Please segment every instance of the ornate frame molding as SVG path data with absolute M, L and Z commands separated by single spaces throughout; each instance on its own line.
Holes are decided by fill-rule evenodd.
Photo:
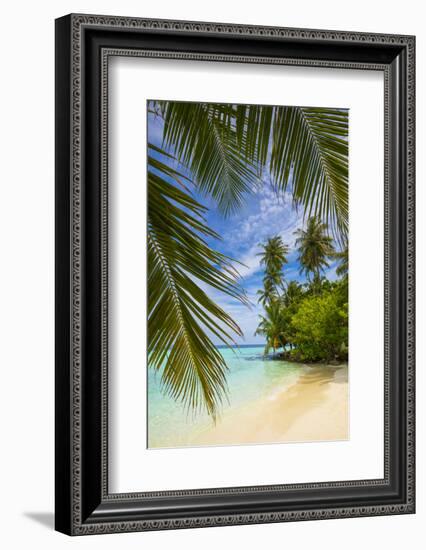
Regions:
M 57 493 L 57 529 L 75 535 L 238 524 L 291 521 L 406 513 L 414 512 L 414 207 L 415 101 L 414 86 L 415 70 L 415 37 L 285 28 L 83 15 L 71 15 L 57 21 L 57 62 L 70 64 L 57 72 L 57 93 L 61 94 L 57 124 L 62 124 L 66 103 L 70 112 L 68 136 L 57 136 L 57 154 L 68 146 L 71 152 L 68 161 L 57 170 L 57 193 L 63 193 L 63 178 L 69 176 L 69 196 L 57 210 L 60 217 L 68 208 L 70 219 L 69 227 L 57 227 L 58 240 L 62 241 L 64 232 L 69 242 L 69 267 L 65 267 L 69 275 L 69 318 L 59 321 L 59 331 L 68 326 L 69 349 L 68 368 L 63 374 L 66 353 L 62 348 L 57 357 L 57 376 L 61 382 L 57 388 L 57 400 L 61 400 L 64 386 L 68 387 L 70 398 L 68 410 L 64 412 L 62 405 L 57 405 L 57 418 L 62 416 L 69 421 L 68 445 L 57 435 L 57 463 L 61 462 L 57 483 L 69 482 L 69 490 Z M 107 129 L 108 117 L 108 58 L 116 55 L 181 59 L 283 64 L 350 69 L 383 70 L 385 77 L 385 381 L 385 475 L 383 480 L 345 481 L 341 482 L 148 493 L 108 494 L 107 451 L 108 355 L 107 351 L 108 281 L 107 229 L 108 163 Z M 100 89 L 100 238 L 101 242 L 100 273 L 101 310 L 100 319 L 101 394 L 99 419 L 101 439 L 99 488 L 102 504 L 88 516 L 87 511 L 94 504 L 84 504 L 84 495 L 86 480 L 83 466 L 85 381 L 84 370 L 84 326 L 85 307 L 84 282 L 87 272 L 85 240 L 89 225 L 84 225 L 85 213 L 84 189 L 85 151 L 84 122 L 88 95 L 84 61 L 87 50 L 86 31 L 106 30 L 117 32 L 197 36 L 231 37 L 239 40 L 255 38 L 273 42 L 287 40 L 293 43 L 335 45 L 368 45 L 377 49 L 389 47 L 405 56 L 406 73 L 404 82 L 396 92 L 395 86 L 401 76 L 394 73 L 400 69 L 390 62 L 380 62 L 289 57 L 161 50 L 102 45 L 99 59 Z M 396 209 L 391 192 L 391 170 L 396 139 L 392 117 L 392 104 L 401 94 L 405 94 L 406 126 L 405 143 L 399 144 L 405 152 L 405 204 L 403 208 L 402 245 L 406 280 L 405 311 L 396 313 L 402 315 L 406 340 L 405 353 L 406 464 L 403 502 L 375 505 L 337 506 L 263 512 L 199 515 L 175 518 L 145 519 L 142 512 L 138 518 L 119 521 L 121 505 L 136 504 L 145 498 L 173 497 L 234 494 L 241 496 L 262 492 L 288 492 L 324 489 L 371 488 L 390 485 L 391 451 L 390 415 L 393 406 L 390 382 L 391 347 L 390 328 L 393 314 L 391 303 L 391 262 L 394 258 L 392 226 Z M 67 92 L 60 91 L 61 81 L 69 79 Z M 60 267 L 56 277 L 63 277 Z M 58 300 L 62 303 L 64 288 Z

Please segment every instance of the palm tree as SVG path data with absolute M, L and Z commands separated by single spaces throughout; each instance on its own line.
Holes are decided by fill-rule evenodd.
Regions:
M 263 250 L 256 255 L 261 256 L 260 264 L 265 266 L 265 274 L 263 280 L 263 290 L 258 290 L 259 301 L 264 307 L 266 312 L 271 311 L 276 312 L 276 320 L 279 319 L 279 306 L 278 302 L 280 297 L 279 290 L 283 290 L 283 275 L 282 271 L 283 267 L 287 262 L 288 246 L 283 243 L 281 236 L 276 236 L 268 239 L 265 243 L 260 245 Z M 264 317 L 261 317 L 261 321 L 258 328 L 259 334 L 263 334 L 264 326 L 266 322 Z
M 338 260 L 339 264 L 336 270 L 336 274 L 340 276 L 347 276 L 349 269 L 349 255 L 348 246 L 346 245 L 341 251 L 337 252 L 334 254 L 334 258 Z
M 288 246 L 283 243 L 281 236 L 280 235 L 268 239 L 266 243 L 259 246 L 264 250 L 256 255 L 261 256 L 260 264 L 265 266 L 265 270 L 277 286 L 282 286 L 282 271 L 283 267 L 288 261 L 286 257 L 289 251 Z
M 327 258 L 334 254 L 332 239 L 327 232 L 327 225 L 318 218 L 313 216 L 309 218 L 305 229 L 299 229 L 295 232 L 297 238 L 295 243 L 299 254 L 299 261 L 301 265 L 300 273 L 305 273 L 309 281 L 314 284 L 320 282 L 320 274 L 324 268 L 329 266 Z M 311 279 L 311 273 L 313 276 L 313 282 Z
M 233 342 L 232 335 L 242 333 L 235 322 L 220 308 L 210 300 L 197 280 L 244 302 L 245 296 L 238 283 L 238 275 L 233 262 L 207 245 L 206 238 L 219 238 L 207 226 L 202 218 L 206 208 L 191 197 L 191 189 L 196 187 L 199 193 L 214 200 L 224 216 L 228 216 L 243 204 L 245 196 L 259 184 L 262 171 L 268 167 L 277 192 L 290 191 L 295 202 L 302 205 L 307 215 L 316 215 L 328 221 L 338 238 L 344 238 L 347 231 L 348 203 L 347 181 L 348 111 L 336 109 L 254 106 L 153 101 L 148 104 L 149 111 L 163 120 L 163 143 L 160 148 L 149 142 L 148 169 L 148 240 L 149 298 L 148 303 L 149 367 L 161 369 L 165 391 L 192 409 L 205 408 L 213 417 L 226 394 L 226 365 L 207 335 L 209 331 L 229 345 Z
M 285 307 L 289 307 L 300 300 L 303 296 L 304 292 L 303 287 L 296 281 L 290 281 L 287 286 L 286 290 L 282 299 L 282 302 Z
M 261 256 L 260 264 L 265 266 L 265 275 L 263 280 L 264 290 L 257 293 L 260 294 L 259 302 L 266 304 L 278 298 L 278 289 L 283 289 L 283 275 L 282 271 L 283 267 L 287 262 L 287 255 L 289 251 L 288 246 L 283 243 L 281 236 L 276 236 L 268 239 L 266 243 L 259 246 L 264 250 L 256 255 Z
M 277 349 L 284 348 L 286 343 L 285 334 L 285 325 L 283 317 L 281 313 L 281 306 L 278 300 L 265 306 L 265 315 L 261 317 L 261 321 L 254 335 L 263 335 L 266 339 L 266 343 L 264 351 L 264 355 L 267 355 L 272 348 L 274 355 Z
M 260 303 L 264 306 L 272 302 L 277 300 L 279 296 L 278 295 L 275 282 L 273 279 L 266 275 L 264 276 L 263 283 L 263 289 L 257 291 L 257 295 L 259 296 L 258 301 Z

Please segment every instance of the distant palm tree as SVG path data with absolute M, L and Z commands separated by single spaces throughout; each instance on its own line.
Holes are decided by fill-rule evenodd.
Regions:
M 263 251 L 257 254 L 261 257 L 260 263 L 265 266 L 266 271 L 269 273 L 280 273 L 284 265 L 287 261 L 286 255 L 288 254 L 289 250 L 288 246 L 283 243 L 281 236 L 277 235 L 268 239 L 266 243 L 260 245 Z
M 290 281 L 288 284 L 283 297 L 282 302 L 285 307 L 290 307 L 294 303 L 298 301 L 303 297 L 304 293 L 303 287 L 299 283 L 295 281 Z
M 336 270 L 336 274 L 340 276 L 345 276 L 348 274 L 349 268 L 349 255 L 348 246 L 346 245 L 341 251 L 337 252 L 334 254 L 334 258 L 338 260 L 339 264 Z
M 275 281 L 270 278 L 265 274 L 263 281 L 263 289 L 257 291 L 257 295 L 259 296 L 258 301 L 260 303 L 264 306 L 272 302 L 277 300 L 279 296 L 277 290 L 276 286 Z
M 348 208 L 348 165 L 347 161 L 348 112 L 336 109 L 254 106 L 202 103 L 150 101 L 147 110 L 163 120 L 163 143 L 161 147 L 148 143 L 148 303 L 149 367 L 162 371 L 162 380 L 165 391 L 194 410 L 204 408 L 214 417 L 226 392 L 226 364 L 208 336 L 208 331 L 230 346 L 234 336 L 242 333 L 230 316 L 211 300 L 196 281 L 200 281 L 243 302 L 247 300 L 238 282 L 238 274 L 232 261 L 206 244 L 205 237 L 220 238 L 204 224 L 203 215 L 206 209 L 191 196 L 192 187 L 215 202 L 225 217 L 241 207 L 247 195 L 260 185 L 262 171 L 268 167 L 274 185 L 278 192 L 290 191 L 295 202 L 302 205 L 307 215 L 316 215 L 329 222 L 337 238 L 344 238 L 347 232 Z
M 283 317 L 281 313 L 281 305 L 278 300 L 265 306 L 265 315 L 261 317 L 260 323 L 254 335 L 263 335 L 266 339 L 266 345 L 264 350 L 264 354 L 267 355 L 272 348 L 274 355 L 278 348 L 284 348 L 286 343 L 285 334 L 285 325 Z
M 276 297 L 278 289 L 283 289 L 283 267 L 288 262 L 287 257 L 289 250 L 288 246 L 283 243 L 281 236 L 274 236 L 276 237 L 269 238 L 265 244 L 261 244 L 262 252 L 256 254 L 261 257 L 260 264 L 265 266 L 264 289 L 262 296 L 270 301 Z
M 318 218 L 313 216 L 309 218 L 305 229 L 299 229 L 295 232 L 297 238 L 295 243 L 299 254 L 299 260 L 301 267 L 300 271 L 305 274 L 310 282 L 317 283 L 320 281 L 320 274 L 325 267 L 329 267 L 328 258 L 334 254 L 333 241 L 327 232 L 327 225 Z M 313 277 L 311 280 L 311 274 Z

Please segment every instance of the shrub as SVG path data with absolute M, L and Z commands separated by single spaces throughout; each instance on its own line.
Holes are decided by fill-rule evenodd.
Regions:
M 348 337 L 348 314 L 347 291 L 339 284 L 331 290 L 324 292 L 320 295 L 307 297 L 301 302 L 297 311 L 291 319 L 292 338 L 297 350 L 297 359 L 304 361 L 329 361 L 335 359 L 347 359 Z

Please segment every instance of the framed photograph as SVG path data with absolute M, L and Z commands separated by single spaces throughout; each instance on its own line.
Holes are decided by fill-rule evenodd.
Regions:
M 414 225 L 415 39 L 405 36 L 72 14 L 56 20 L 56 530 L 73 535 L 414 513 Z

